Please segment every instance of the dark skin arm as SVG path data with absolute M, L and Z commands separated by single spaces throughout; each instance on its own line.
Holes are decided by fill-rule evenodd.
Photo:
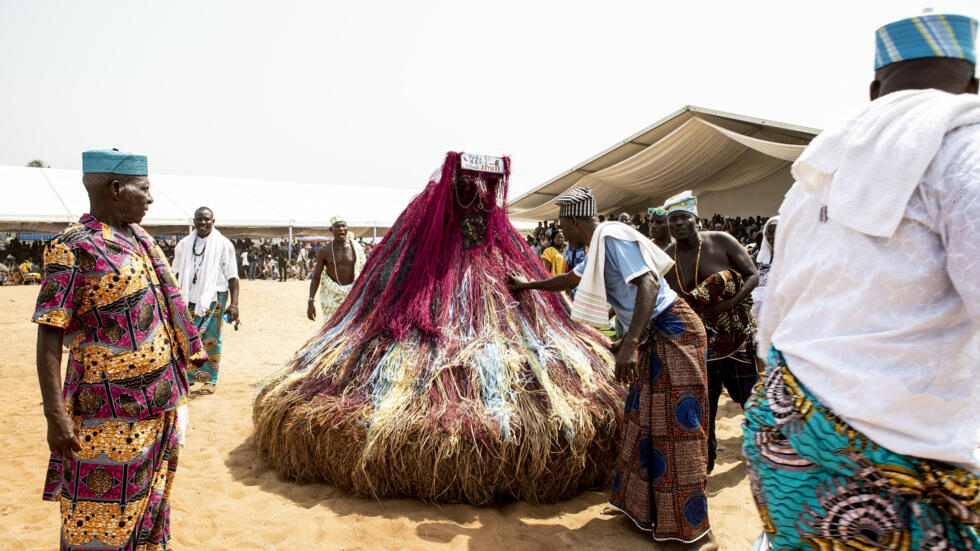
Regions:
M 733 267 L 743 278 L 743 285 L 734 297 L 716 304 L 703 307 L 700 311 L 706 315 L 716 315 L 724 311 L 732 309 L 736 305 L 742 302 L 750 295 L 752 290 L 757 287 L 759 279 L 755 263 L 742 246 L 734 237 L 726 234 L 714 234 L 718 238 L 718 243 L 726 253 Z
M 313 270 L 312 275 L 309 292 L 308 308 L 307 313 L 308 317 L 311 321 L 315 321 L 316 317 L 315 299 L 315 295 L 320 284 L 322 271 L 326 268 L 327 257 L 326 252 L 326 247 L 321 247 L 316 254 L 316 264 Z
M 557 276 L 543 280 L 529 281 L 524 277 L 513 273 L 508 276 L 508 286 L 512 292 L 521 292 L 527 290 L 540 290 L 554 292 L 568 291 L 575 288 L 579 283 L 581 278 L 573 272 L 568 272 Z
M 228 280 L 229 292 L 229 304 L 225 312 L 230 322 L 234 322 L 238 320 L 239 316 L 238 300 L 239 298 L 239 278 L 233 278 Z
M 659 291 L 659 281 L 652 273 L 648 272 L 630 282 L 637 286 L 637 295 L 634 314 L 629 327 L 622 339 L 613 345 L 613 350 L 616 354 L 616 379 L 622 382 L 632 383 L 637 377 L 639 340 L 651 317 L 656 307 L 656 301 Z
M 47 420 L 47 440 L 51 453 L 62 458 L 72 458 L 72 452 L 81 450 L 77 437 L 74 424 L 66 409 L 62 393 L 63 381 L 61 371 L 62 347 L 64 331 L 59 328 L 39 323 L 36 352 L 36 359 L 39 383 L 42 396 L 44 414 Z
M 638 288 L 637 299 L 633 319 L 623 339 L 614 344 L 612 349 L 616 356 L 616 378 L 621 381 L 631 381 L 636 377 L 639 339 L 647 324 L 643 320 L 649 320 L 655 308 L 656 298 L 659 291 L 659 282 L 650 272 L 632 281 Z M 573 272 L 569 272 L 546 280 L 528 281 L 522 276 L 511 274 L 508 279 L 508 286 L 514 293 L 526 290 L 540 290 L 556 292 L 569 290 L 577 286 L 581 278 Z

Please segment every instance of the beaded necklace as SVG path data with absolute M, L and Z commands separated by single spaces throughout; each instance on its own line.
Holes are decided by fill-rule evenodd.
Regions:
M 196 234 L 192 247 L 194 272 L 192 283 L 196 285 L 199 271 L 203 262 L 203 256 L 208 243 L 206 239 L 202 239 L 204 246 L 199 254 L 197 251 L 196 246 L 199 238 Z

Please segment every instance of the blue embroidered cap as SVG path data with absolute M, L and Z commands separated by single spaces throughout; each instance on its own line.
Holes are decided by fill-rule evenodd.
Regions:
M 875 70 L 896 62 L 919 58 L 936 57 L 946 57 L 964 59 L 976 65 L 975 47 L 977 36 L 978 21 L 967 16 L 947 14 L 926 14 L 890 23 L 878 29 L 876 33 Z
M 82 153 L 82 173 L 105 173 L 125 175 L 142 176 L 148 175 L 148 165 L 146 156 L 127 153 L 114 150 L 90 150 Z

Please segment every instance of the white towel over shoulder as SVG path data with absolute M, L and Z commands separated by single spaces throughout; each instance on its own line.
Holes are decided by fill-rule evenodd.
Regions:
M 608 303 L 606 298 L 604 274 L 605 258 L 605 238 L 610 237 L 621 240 L 637 242 L 646 265 L 659 277 L 664 275 L 674 264 L 673 260 L 645 236 L 630 226 L 619 222 L 604 222 L 597 227 L 590 242 L 585 268 L 574 299 L 571 316 L 573 320 L 597 327 L 605 327 L 608 323 Z
M 219 291 L 227 289 L 227 279 L 237 278 L 237 268 L 234 248 L 230 241 L 219 232 L 217 228 L 213 228 L 210 234 L 204 238 L 197 238 L 197 231 L 193 230 L 190 234 L 179 241 L 175 249 L 173 271 L 177 273 L 177 281 L 181 288 L 185 301 L 195 305 L 194 315 L 203 316 L 207 314 Z M 198 268 L 198 277 L 195 282 L 194 245 L 198 239 L 204 242 L 204 252 Z
M 956 128 L 980 122 L 980 98 L 972 94 L 955 95 L 937 90 L 908 90 L 888 94 L 869 103 L 854 116 L 818 135 L 793 165 L 792 174 L 801 187 L 827 207 L 827 216 L 839 223 L 863 234 L 880 237 L 891 237 L 898 227 L 910 198 L 939 149 L 947 133 Z

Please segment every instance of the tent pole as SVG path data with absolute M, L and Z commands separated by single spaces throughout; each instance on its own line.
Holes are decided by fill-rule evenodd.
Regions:
M 291 265 L 292 260 L 293 240 L 293 227 L 289 225 L 289 234 L 288 261 Z

